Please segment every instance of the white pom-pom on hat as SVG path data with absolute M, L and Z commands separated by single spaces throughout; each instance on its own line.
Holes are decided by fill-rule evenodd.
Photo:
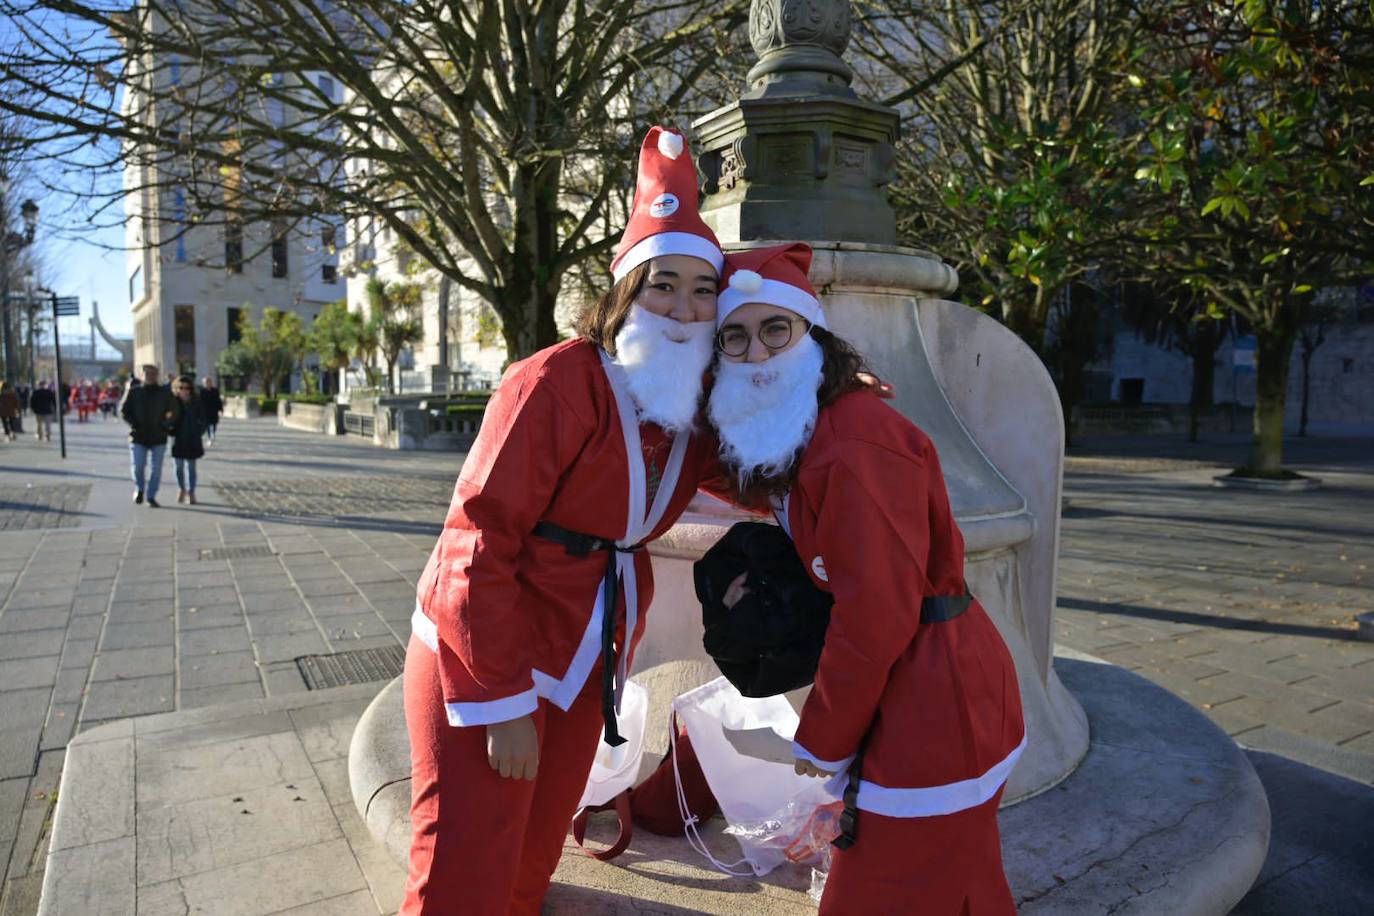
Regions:
M 729 288 L 748 294 L 758 293 L 763 287 L 763 276 L 754 270 L 742 269 L 734 272 L 729 283 Z
M 657 147 L 660 153 L 670 159 L 676 160 L 684 150 L 684 142 L 682 136 L 664 129 L 659 135 L 657 142 Z

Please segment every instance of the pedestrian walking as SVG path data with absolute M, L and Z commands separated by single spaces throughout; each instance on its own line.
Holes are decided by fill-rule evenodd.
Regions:
M 0 382 L 0 424 L 3 428 L 3 434 L 6 440 L 14 441 L 19 427 L 18 422 L 21 411 L 21 403 L 14 386 L 7 382 Z
M 56 397 L 48 382 L 44 380 L 39 382 L 30 399 L 30 408 L 33 413 L 35 421 L 35 434 L 37 439 L 41 441 L 51 441 L 52 422 L 57 410 L 57 402 Z
M 131 384 L 120 408 L 120 415 L 130 427 L 131 474 L 136 487 L 133 499 L 134 503 L 143 503 L 146 497 L 148 507 L 159 508 L 156 498 L 167 440 L 170 432 L 175 430 L 180 413 L 180 403 L 166 386 L 159 384 L 159 369 L 154 365 L 144 365 L 143 370 L 144 376 L 142 385 Z
M 223 410 L 223 402 L 218 388 L 210 377 L 204 377 L 200 396 L 200 400 L 205 419 L 205 437 L 208 445 L 213 445 L 216 437 L 218 421 Z
M 194 389 L 194 379 L 184 374 L 175 381 L 175 393 L 180 405 L 180 412 L 175 431 L 172 447 L 176 475 L 179 487 L 178 503 L 196 504 L 195 492 L 197 477 L 196 463 L 204 454 L 203 436 L 206 429 L 204 406 Z

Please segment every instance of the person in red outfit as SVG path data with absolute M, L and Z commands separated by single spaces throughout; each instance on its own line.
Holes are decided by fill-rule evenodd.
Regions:
M 405 706 L 412 751 L 412 840 L 403 913 L 496 916 L 539 913 L 604 727 L 607 743 L 620 743 L 614 716 L 653 593 L 649 558 L 641 547 L 671 526 L 687 506 L 706 468 L 716 468 L 714 440 L 695 432 L 703 376 L 712 355 L 717 280 L 724 260 L 717 241 L 698 215 L 696 173 L 681 134 L 655 126 L 643 141 L 631 217 L 612 266 L 614 286 L 577 321 L 579 336 L 510 366 L 488 407 L 478 437 L 462 467 L 442 532 L 420 578 L 404 675 Z
M 730 254 L 717 312 L 719 356 L 707 413 L 721 441 L 721 455 L 742 496 L 770 503 L 817 587 L 832 594 L 834 603 L 813 688 L 802 709 L 793 749 L 797 773 L 835 777 L 844 788 L 852 826 L 837 847 L 819 911 L 825 916 L 841 914 L 1011 914 L 1016 912 L 1003 870 L 996 812 L 1004 784 L 1026 743 L 1014 662 L 991 618 L 965 588 L 963 540 L 952 514 L 938 456 L 929 438 L 859 377 L 863 362 L 854 350 L 827 330 L 826 317 L 807 279 L 812 251 L 802 243 Z M 742 577 L 731 586 L 730 605 L 748 586 Z

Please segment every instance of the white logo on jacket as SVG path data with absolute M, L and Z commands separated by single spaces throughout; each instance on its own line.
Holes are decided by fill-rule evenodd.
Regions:
M 818 555 L 811 561 L 811 571 L 818 579 L 824 582 L 828 582 L 828 575 L 825 568 L 822 556 Z

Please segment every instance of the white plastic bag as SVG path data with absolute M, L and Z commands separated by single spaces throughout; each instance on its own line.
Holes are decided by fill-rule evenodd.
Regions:
M 781 762 L 784 756 L 773 752 L 750 757 L 742 753 L 727 736 L 727 731 L 755 733 L 765 728 L 775 732 L 779 743 L 790 743 L 800 720 L 785 697 L 745 698 L 723 676 L 676 698 L 672 705 L 687 729 L 691 743 L 708 783 L 745 857 L 731 864 L 717 862 L 695 837 L 693 845 L 719 869 L 732 873 L 733 867 L 746 862 L 755 875 L 762 876 L 786 861 L 816 864 L 825 858 L 831 824 L 842 807 L 839 794 L 845 774 L 826 780 L 796 775 L 790 762 Z
M 601 740 L 578 808 L 603 805 L 612 801 L 620 793 L 632 787 L 639 772 L 644 750 L 644 739 L 648 705 L 648 691 L 633 681 L 627 681 L 624 686 L 620 711 L 617 715 L 617 730 L 627 741 L 614 749 Z

